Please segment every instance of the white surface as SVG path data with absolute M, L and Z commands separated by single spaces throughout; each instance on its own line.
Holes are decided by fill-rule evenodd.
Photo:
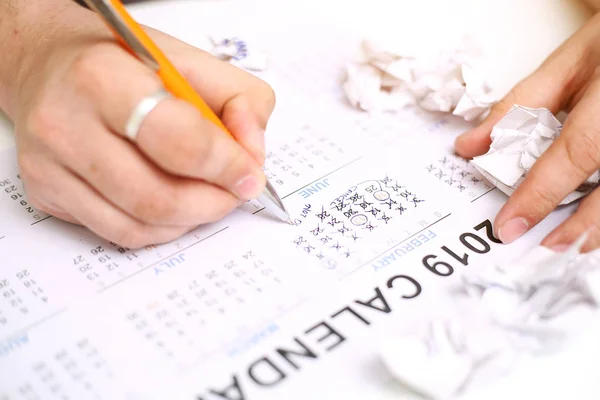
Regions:
M 546 56 L 554 48 L 580 25 L 587 16 L 579 4 L 562 1 L 523 0 L 497 1 L 403 1 L 369 1 L 366 7 L 366 1 L 326 2 L 311 0 L 287 9 L 288 14 L 303 18 L 318 13 L 324 16 L 335 16 L 335 23 L 351 25 L 358 31 L 374 34 L 406 34 L 414 37 L 416 46 L 424 44 L 416 42 L 418 37 L 425 44 L 429 38 L 415 34 L 412 29 L 416 27 L 433 35 L 429 40 L 449 40 L 467 31 L 480 39 L 489 56 L 490 64 L 497 73 L 494 86 L 507 90 L 526 74 L 532 71 Z M 532 364 L 514 377 L 511 385 L 500 385 L 492 397 L 488 392 L 484 397 L 472 396 L 473 399 L 537 398 L 556 399 L 563 397 L 589 399 L 582 392 L 591 393 L 598 380 L 590 380 L 593 368 L 581 368 L 582 356 L 592 354 L 592 347 L 596 347 L 594 335 L 589 335 L 590 341 L 579 341 L 577 350 L 553 362 Z M 191 42 L 198 40 L 195 34 L 200 28 L 195 25 L 198 14 L 217 13 L 221 2 L 195 2 L 189 1 L 164 1 L 133 7 L 134 13 L 143 22 Z M 406 398 L 388 386 L 380 392 L 362 392 L 362 398 L 385 399 Z M 4 146 L 11 144 L 10 135 L 4 133 L 1 140 Z M 352 359 L 343 364 L 343 359 L 333 367 L 355 364 Z M 577 376 L 570 377 L 568 372 L 578 365 Z M 232 23 L 223 27 L 233 29 L 238 26 Z M 574 397 L 573 387 L 579 388 Z M 534 235 L 544 234 L 538 229 Z
M 371 0 L 367 1 L 353 0 L 346 1 L 336 0 L 321 1 L 307 0 L 294 3 L 287 11 L 300 17 L 319 13 L 330 17 L 334 20 L 352 24 L 356 29 L 372 35 L 408 35 L 415 39 L 415 46 L 447 39 L 468 33 L 479 39 L 489 57 L 493 80 L 490 84 L 506 93 L 513 85 L 535 69 L 549 54 L 589 18 L 590 14 L 586 7 L 577 0 L 497 0 Z M 131 6 L 132 14 L 148 25 L 161 29 L 175 36 L 195 26 L 194 16 L 209 12 L 225 1 L 162 0 Z M 8 147 L 14 143 L 11 125 L 0 115 L 0 149 Z M 424 35 L 415 35 L 415 28 Z
M 422 312 L 417 319 L 390 331 L 381 351 L 383 359 L 399 381 L 438 400 L 446 400 L 467 389 L 483 388 L 499 375 L 505 374 L 529 359 L 542 355 L 551 355 L 573 345 L 581 332 L 587 332 L 590 323 L 598 319 L 599 312 L 600 252 L 577 254 L 588 237 L 584 234 L 566 252 L 556 253 L 546 247 L 536 246 L 516 261 L 505 265 L 488 265 L 484 268 L 465 269 L 462 273 L 460 281 L 448 290 L 438 292 L 436 298 L 440 306 Z
M 414 38 L 416 46 L 432 43 L 438 45 L 444 39 L 450 41 L 467 33 L 479 39 L 488 59 L 492 78 L 490 85 L 505 93 L 515 84 L 534 70 L 557 47 L 589 18 L 589 12 L 580 2 L 553 0 L 457 0 L 449 1 L 445 0 L 335 1 L 309 0 L 295 3 L 287 11 L 300 17 L 315 13 L 330 17 L 340 23 L 347 24 L 368 35 L 408 35 Z M 593 375 L 579 373 L 572 377 L 568 366 L 579 364 L 597 347 L 596 342 L 597 335 L 591 334 L 570 352 L 565 354 L 553 362 L 543 363 L 539 362 L 528 365 L 507 384 L 498 384 L 495 390 L 485 392 L 483 396 L 473 395 L 470 399 L 485 400 L 513 398 L 518 399 L 534 398 L 557 399 L 576 395 L 580 399 L 591 399 L 597 381 Z M 194 14 L 205 12 L 217 2 L 186 2 L 160 1 L 153 4 L 134 7 L 142 21 L 151 26 L 162 29 L 176 36 L 186 37 L 187 27 L 194 24 Z M 403 398 L 403 395 L 386 392 L 370 393 L 369 398 L 381 400 Z M 420 31 L 422 35 L 415 34 L 415 30 Z

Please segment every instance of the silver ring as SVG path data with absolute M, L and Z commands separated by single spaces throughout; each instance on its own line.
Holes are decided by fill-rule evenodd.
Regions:
M 153 94 L 142 99 L 132 112 L 125 126 L 125 136 L 132 141 L 135 141 L 141 126 L 146 117 L 161 101 L 171 96 L 165 89 L 161 89 Z

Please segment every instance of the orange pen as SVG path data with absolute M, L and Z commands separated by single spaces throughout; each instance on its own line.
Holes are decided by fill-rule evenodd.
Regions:
M 163 53 L 139 24 L 133 18 L 119 0 L 84 0 L 88 7 L 93 10 L 103 18 L 121 45 L 133 55 L 138 58 L 155 71 L 161 79 L 166 90 L 170 92 L 174 97 L 187 101 L 196 107 L 201 114 L 220 128 L 228 135 L 233 136 L 218 117 Z M 264 192 L 258 199 L 266 208 L 270 209 L 281 219 L 286 222 L 290 221 L 289 215 L 286 211 L 284 205 L 271 184 L 268 180 Z

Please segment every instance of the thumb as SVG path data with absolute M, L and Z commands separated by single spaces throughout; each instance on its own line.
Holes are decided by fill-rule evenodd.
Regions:
M 199 53 L 194 54 L 194 58 L 199 58 L 197 65 L 203 65 L 203 68 L 188 69 L 186 75 L 192 85 L 216 113 L 241 146 L 255 158 L 261 166 L 265 160 L 265 133 L 267 125 L 275 106 L 275 95 L 273 89 L 264 81 L 237 67 L 223 61 L 216 59 L 209 55 Z
M 557 76 L 544 69 L 540 69 L 517 85 L 501 100 L 492 107 L 487 117 L 476 127 L 463 133 L 455 141 L 455 152 L 462 157 L 469 159 L 487 152 L 491 143 L 490 135 L 493 127 L 498 123 L 515 104 L 533 108 L 548 108 L 553 114 L 561 110 L 564 87 L 561 79 L 557 79 Z
M 251 105 L 261 100 L 265 101 L 270 98 L 269 93 L 257 93 L 252 97 L 246 94 L 238 95 L 227 101 L 223 108 L 221 118 L 223 122 L 235 137 L 238 142 L 255 158 L 260 165 L 263 165 L 266 157 L 265 146 L 265 131 L 268 117 L 270 113 L 267 108 L 262 109 Z
M 217 114 L 239 143 L 262 165 L 265 157 L 264 132 L 275 106 L 275 95 L 270 85 L 264 81 L 250 73 L 225 61 L 221 60 L 207 52 L 176 39 L 164 33 L 149 29 L 151 34 L 192 86 L 202 97 L 213 111 Z
M 480 125 L 464 133 L 458 137 L 455 143 L 455 150 L 461 157 L 470 158 L 483 154 L 488 150 L 491 143 L 490 136 L 491 130 L 515 104 L 533 108 L 547 108 L 554 114 L 562 110 L 572 100 L 572 96 L 578 92 L 585 83 L 590 73 L 585 67 L 588 57 L 587 47 L 594 41 L 596 28 L 592 25 L 588 25 L 585 29 L 580 30 L 553 52 L 536 71 L 515 86 L 503 99 L 493 106 L 489 114 Z

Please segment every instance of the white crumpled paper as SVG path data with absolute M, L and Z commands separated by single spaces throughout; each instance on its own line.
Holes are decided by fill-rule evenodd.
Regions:
M 470 121 L 485 115 L 496 99 L 481 73 L 483 68 L 478 60 L 481 56 L 479 51 L 470 41 L 465 41 L 462 46 L 447 52 L 417 55 L 409 50 L 399 47 L 394 44 L 365 40 L 362 44 L 363 56 L 357 61 L 347 65 L 343 89 L 349 102 L 354 106 L 370 112 L 389 111 L 397 111 L 409 105 L 415 105 L 430 111 L 449 112 Z
M 493 128 L 491 134 L 492 143 L 489 150 L 486 154 L 474 158 L 471 162 L 487 179 L 506 194 L 511 195 L 522 182 L 535 162 L 559 136 L 562 125 L 548 109 L 536 109 L 515 105 L 511 109 Z M 564 205 L 574 201 L 586 195 L 593 189 L 600 179 L 600 173 L 596 171 L 576 190 L 567 196 L 560 204 Z
M 509 266 L 468 267 L 462 275 L 460 283 L 452 287 L 450 300 L 440 300 L 435 312 L 423 316 L 403 333 L 387 334 L 382 343 L 381 356 L 389 371 L 405 386 L 430 398 L 443 400 L 452 399 L 474 387 L 480 387 L 508 374 L 520 360 L 561 350 L 586 327 L 591 315 L 597 316 L 600 302 L 600 251 L 579 255 L 579 250 L 585 241 L 585 236 L 563 253 L 556 253 L 540 245 Z
M 268 58 L 266 53 L 259 51 L 255 49 L 251 49 L 247 42 L 236 37 L 225 37 L 214 35 L 210 37 L 213 47 L 210 51 L 212 54 L 219 58 L 239 67 L 252 71 L 262 71 L 268 68 Z

